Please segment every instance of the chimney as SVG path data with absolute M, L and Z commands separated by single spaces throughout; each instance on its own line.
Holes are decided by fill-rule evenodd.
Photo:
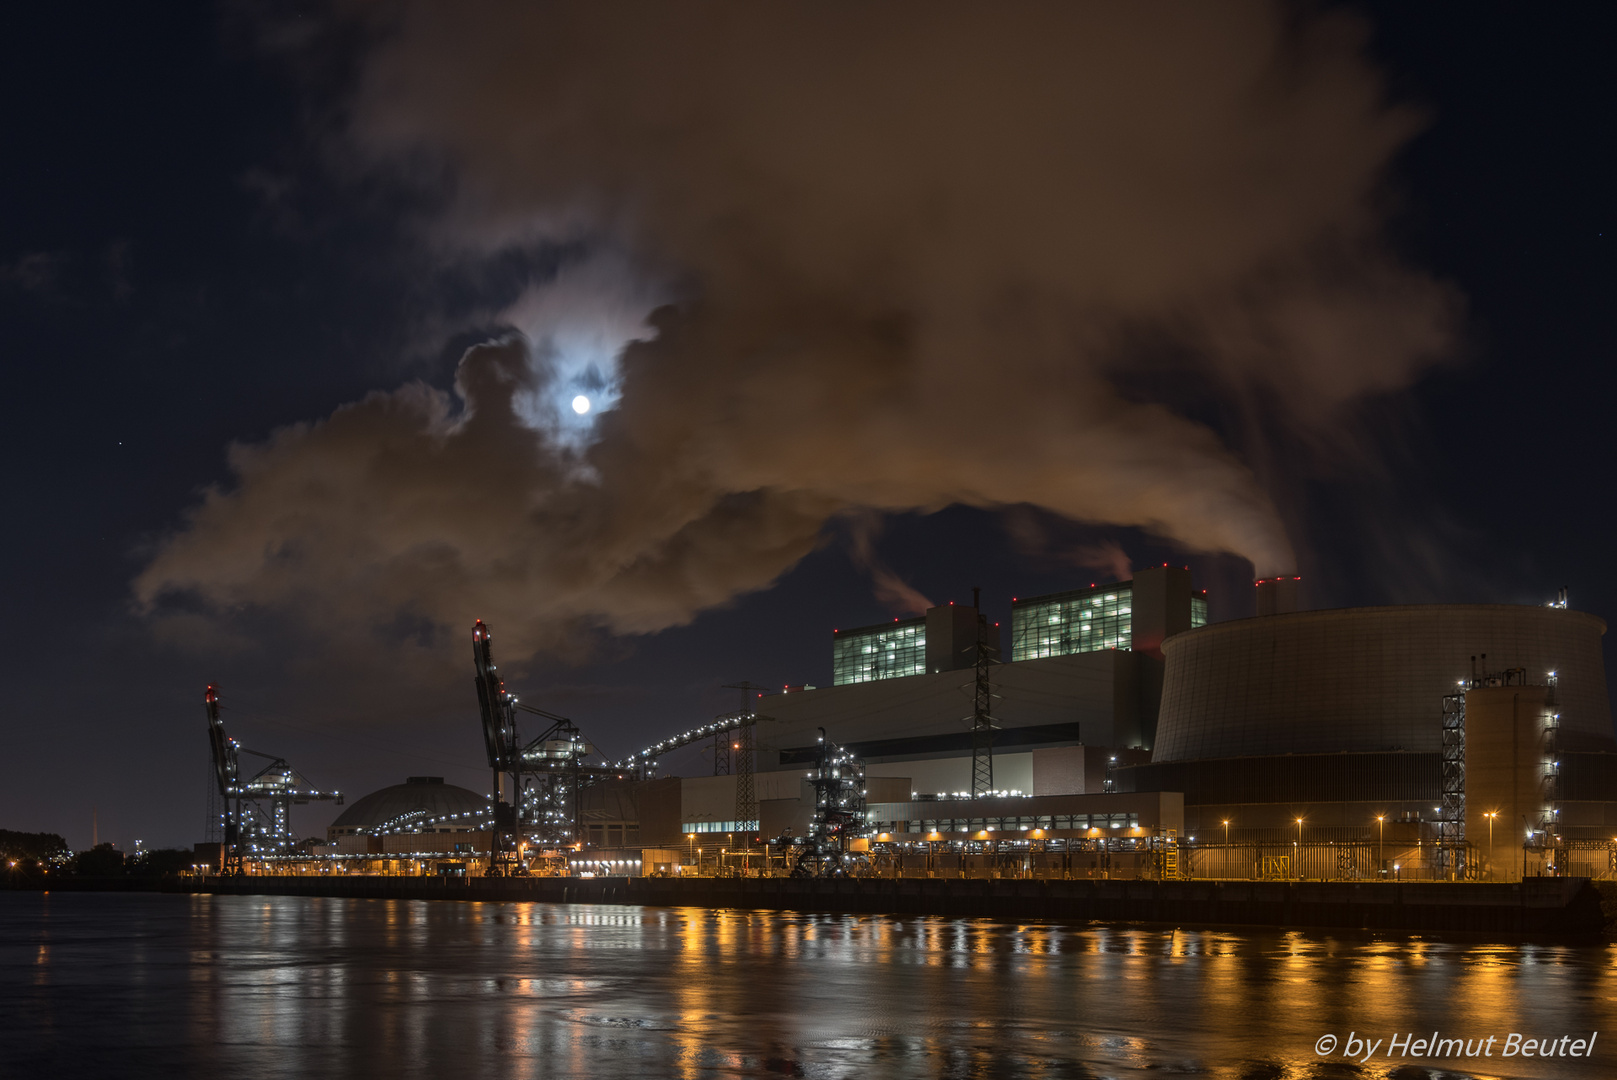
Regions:
M 1263 616 L 1291 613 L 1300 610 L 1300 584 L 1302 579 L 1298 576 L 1287 575 L 1256 580 L 1256 615 Z
M 1164 566 L 1150 567 L 1135 572 L 1131 588 L 1131 649 L 1162 660 L 1161 644 L 1167 637 L 1191 628 L 1192 575 L 1188 568 Z

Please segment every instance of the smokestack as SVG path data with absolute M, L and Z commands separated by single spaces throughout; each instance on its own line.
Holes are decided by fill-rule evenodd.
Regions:
M 1271 579 L 1259 579 L 1255 582 L 1256 590 L 1256 615 L 1261 616 L 1274 615 L 1295 612 L 1300 609 L 1300 586 L 1301 578 L 1297 576 L 1281 576 Z

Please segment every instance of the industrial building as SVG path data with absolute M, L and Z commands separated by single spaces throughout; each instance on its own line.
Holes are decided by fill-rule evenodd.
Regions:
M 446 783 L 442 777 L 412 776 L 402 784 L 385 787 L 354 802 L 327 827 L 326 843 L 313 849 L 317 857 L 334 860 L 351 872 L 362 869 L 386 873 L 465 873 L 483 868 L 491 840 L 489 796 Z
M 792 688 L 759 701 L 750 732 L 756 750 L 755 769 L 746 774 L 719 765 L 717 775 L 599 782 L 580 792 L 580 839 L 597 846 L 730 847 L 746 836 L 805 835 L 814 809 L 811 768 L 826 732 L 864 763 L 868 821 L 899 844 L 925 838 L 950 843 L 1012 837 L 1035 830 L 1052 842 L 1180 832 L 1184 812 L 1178 796 L 1149 793 L 1137 808 L 1113 806 L 1139 798 L 1107 793 L 1109 771 L 1122 763 L 1148 760 L 1162 679 L 1161 642 L 1206 621 L 1206 594 L 1192 592 L 1189 570 L 1167 566 L 1142 571 L 1130 582 L 1013 601 L 1019 658 L 1000 664 L 1001 633 L 974 605 L 940 604 L 918 618 L 832 632 L 833 686 Z M 978 668 L 986 658 L 991 695 L 992 799 L 971 799 L 977 735 L 973 730 Z M 731 764 L 731 728 L 715 739 L 716 761 Z M 744 818 L 738 790 L 751 788 L 755 817 Z M 1013 799 L 1010 812 L 996 804 Z
M 977 870 L 998 873 L 1001 856 L 1060 856 L 1063 872 L 1116 869 L 1112 854 L 1136 853 L 1135 867 L 1223 875 L 1518 877 L 1546 873 L 1617 874 L 1617 752 L 1601 650 L 1605 621 L 1565 605 L 1428 605 L 1301 611 L 1298 577 L 1256 581 L 1255 616 L 1209 625 L 1205 592 L 1194 591 L 1187 568 L 1143 569 L 1130 581 L 1013 600 L 1008 662 L 1001 662 L 1001 632 L 973 605 L 941 604 L 919 618 L 832 632 L 833 685 L 761 695 L 744 683 L 750 705 L 614 762 L 586 761 L 589 746 L 576 725 L 509 696 L 493 662 L 487 626 L 474 630 L 479 698 L 495 776 L 493 797 L 421 776 L 361 798 L 332 823 L 321 856 L 387 873 L 512 873 L 541 859 L 552 872 L 677 873 L 756 855 L 759 838 L 809 835 L 823 800 L 826 739 L 858 766 L 861 849 L 902 869 L 908 856 L 978 858 Z M 711 739 L 714 776 L 657 777 L 658 756 Z M 231 769 L 220 771 L 220 794 L 256 793 L 236 775 L 210 687 L 211 736 Z M 516 710 L 540 716 L 549 726 L 531 743 L 517 735 Z
M 1012 660 L 1021 661 L 1112 649 L 1130 649 L 1159 657 L 1162 641 L 1174 634 L 1206 625 L 1209 616 L 1205 591 L 1193 592 L 1189 568 L 1164 567 L 1145 570 L 1129 581 L 1027 598 L 1012 597 Z
M 455 785 L 446 784 L 443 777 L 411 776 L 404 783 L 383 788 L 354 802 L 327 827 L 327 841 L 342 853 L 364 852 L 363 838 L 387 835 L 407 835 L 441 837 L 446 845 L 465 839 L 464 835 L 486 829 L 489 796 Z
M 1190 569 L 1165 566 L 1140 571 L 1132 580 L 1039 596 L 1012 598 L 1012 662 L 1111 650 L 1132 650 L 1161 658 L 1160 645 L 1167 637 L 1208 623 L 1206 591 L 1192 591 Z M 1002 656 L 1000 627 L 979 613 L 975 606 L 940 605 L 915 618 L 833 632 L 833 686 L 973 668 L 979 639 L 986 642 L 996 663 Z
M 1000 658 L 1000 636 L 998 624 L 990 624 L 975 606 L 958 606 L 952 603 L 931 607 L 922 617 L 833 632 L 833 685 L 840 685 L 973 668 L 980 642 L 985 645 L 994 661 Z
M 1208 626 L 1204 594 L 1191 591 L 1189 571 L 1165 567 L 1142 572 L 1132 581 L 1013 601 L 1011 662 L 992 666 L 994 788 L 1024 797 L 1029 821 L 1050 813 L 1031 805 L 1055 796 L 1164 795 L 1180 799 L 1177 816 L 1157 815 L 1160 827 L 1226 844 L 1337 846 L 1376 847 L 1374 862 L 1432 872 L 1443 844 L 1469 843 L 1473 860 L 1497 877 L 1550 872 L 1556 858 L 1586 873 L 1606 872 L 1617 834 L 1617 754 L 1601 652 L 1602 619 L 1564 606 L 1427 605 L 1298 612 L 1301 579 L 1289 576 L 1255 582 L 1256 616 Z M 833 656 L 844 660 L 837 686 L 769 697 L 758 725 L 760 801 L 771 774 L 809 761 L 822 727 L 864 760 L 872 786 L 870 819 L 890 831 L 907 832 L 898 822 L 944 820 L 895 807 L 899 798 L 873 790 L 877 781 L 906 780 L 917 799 L 970 793 L 972 682 L 955 647 L 947 663 L 930 650 L 936 609 L 925 618 L 837 634 Z M 685 782 L 680 815 L 683 830 L 734 829 L 730 780 L 718 777 Z M 769 828 L 805 811 L 807 797 L 782 794 L 765 817 Z M 1445 718 L 1456 694 L 1463 694 L 1467 732 L 1457 736 Z M 967 606 L 950 617 L 969 627 L 978 612 Z
M 1498 876 L 1540 872 L 1553 863 L 1557 844 L 1582 870 L 1604 872 L 1617 826 L 1617 755 L 1601 649 L 1604 620 L 1560 606 L 1422 605 L 1276 613 L 1199 628 L 1166 640 L 1164 690 L 1152 760 L 1116 769 L 1118 790 L 1180 792 L 1185 798 L 1186 830 L 1262 842 L 1301 835 L 1306 843 L 1349 843 L 1392 834 L 1400 846 L 1427 850 L 1461 836 L 1479 853 L 1492 848 Z M 1524 863 L 1519 856 L 1524 843 L 1537 852 Z
M 1140 570 L 1131 581 L 1037 597 L 1012 598 L 1012 662 L 1000 664 L 1001 632 L 973 606 L 942 604 L 919 618 L 833 632 L 833 686 L 770 697 L 757 733 L 759 749 L 785 767 L 806 760 L 822 727 L 864 759 L 871 776 L 907 777 L 922 794 L 972 791 L 972 678 L 979 633 L 992 654 L 994 789 L 1031 794 L 1098 793 L 1113 757 L 1136 757 L 1154 743 L 1163 674 L 1162 643 L 1171 636 L 1206 623 L 1206 593 L 1194 591 L 1188 568 L 1163 566 Z

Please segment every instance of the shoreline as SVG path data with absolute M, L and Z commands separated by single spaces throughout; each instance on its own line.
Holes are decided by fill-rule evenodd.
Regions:
M 129 883 L 130 891 L 423 900 L 608 904 L 777 910 L 850 914 L 924 915 L 1216 927 L 1246 927 L 1598 937 L 1608 928 L 1600 890 L 1587 878 L 1536 878 L 1517 883 L 1347 882 L 953 879 L 633 878 L 476 878 L 456 880 L 419 877 L 345 876 L 301 877 L 250 876 Z M 63 883 L 52 886 L 73 891 L 110 891 L 110 883 Z

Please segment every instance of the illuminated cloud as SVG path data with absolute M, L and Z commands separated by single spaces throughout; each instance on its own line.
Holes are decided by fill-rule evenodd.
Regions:
M 1380 236 L 1383 170 L 1419 121 L 1385 101 L 1354 21 L 1255 2 L 1167 9 L 1078 5 L 409 5 L 371 29 L 346 132 L 350 164 L 445 185 L 431 241 L 458 258 L 494 258 L 550 241 L 587 253 L 529 288 L 504 316 L 521 333 L 465 356 L 455 396 L 411 385 L 233 451 L 234 487 L 210 494 L 135 582 L 142 605 L 187 594 L 216 609 L 252 606 L 382 622 L 406 615 L 452 626 L 498 618 L 536 648 L 587 625 L 623 634 L 656 631 L 770 583 L 816 546 L 833 516 L 1029 504 L 1077 521 L 1136 527 L 1190 549 L 1237 553 L 1263 573 L 1292 569 L 1295 557 L 1279 514 L 1251 471 L 1210 428 L 1119 385 L 1146 362 L 1142 341 L 1223 392 L 1284 400 L 1288 423 L 1321 431 L 1362 397 L 1401 389 L 1450 349 L 1459 305 L 1450 289 L 1396 259 Z M 898 604 L 924 601 L 871 559 Z

